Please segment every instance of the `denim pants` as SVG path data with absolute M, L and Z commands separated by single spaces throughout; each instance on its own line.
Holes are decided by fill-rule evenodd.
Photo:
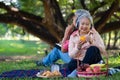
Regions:
M 86 54 L 83 60 L 84 61 L 79 61 L 79 63 L 93 64 L 97 63 L 102 60 L 102 55 L 101 57 L 100 51 L 97 47 L 93 46 L 92 46 L 88 48 L 86 52 Z M 68 68 L 71 72 L 75 69 L 77 68 L 77 60 L 76 59 L 72 59 L 68 64 Z
M 68 54 L 69 53 L 63 53 L 59 48 L 55 47 L 54 47 L 47 56 L 42 59 L 43 64 L 47 66 L 49 66 L 54 63 L 58 60 L 61 59 L 64 63 L 68 63 L 72 60 L 71 59 Z

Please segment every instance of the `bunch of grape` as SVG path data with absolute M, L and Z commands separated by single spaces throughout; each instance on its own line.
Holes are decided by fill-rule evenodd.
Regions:
M 82 71 L 86 71 L 86 68 L 91 67 L 89 66 L 91 65 L 82 63 L 78 66 L 77 71 L 82 72 Z

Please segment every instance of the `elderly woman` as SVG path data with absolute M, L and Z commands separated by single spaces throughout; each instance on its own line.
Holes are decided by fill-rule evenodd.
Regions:
M 103 41 L 100 36 L 98 32 L 93 28 L 93 21 L 92 17 L 89 13 L 88 11 L 84 10 L 83 12 L 87 12 L 87 14 L 83 14 L 83 13 L 81 15 L 77 16 L 76 22 L 74 23 L 76 23 L 76 27 L 79 29 L 73 33 L 70 37 L 69 43 L 69 47 L 68 52 L 70 57 L 74 59 L 70 61 L 72 62 L 70 62 L 68 67 L 70 71 L 72 71 L 77 68 L 77 60 L 79 60 L 79 63 L 83 64 L 81 63 L 91 64 L 98 63 L 102 60 L 103 60 L 101 56 L 102 52 L 104 55 L 105 51 L 105 47 Z

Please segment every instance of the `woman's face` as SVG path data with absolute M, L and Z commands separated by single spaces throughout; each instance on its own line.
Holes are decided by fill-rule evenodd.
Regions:
M 88 33 L 90 31 L 91 23 L 89 19 L 85 17 L 84 16 L 81 20 L 80 18 L 79 27 L 80 32 L 84 33 Z

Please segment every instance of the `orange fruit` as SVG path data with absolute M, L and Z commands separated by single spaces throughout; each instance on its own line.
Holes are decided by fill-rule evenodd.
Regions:
M 81 36 L 80 39 L 83 43 L 84 42 L 86 41 L 86 37 L 85 36 Z

